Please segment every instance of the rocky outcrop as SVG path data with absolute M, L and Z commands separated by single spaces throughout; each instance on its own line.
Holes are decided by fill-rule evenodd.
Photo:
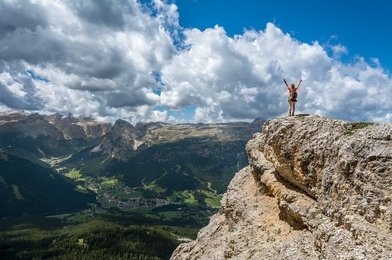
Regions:
M 31 114 L 17 111 L 0 113 L 0 134 L 9 133 L 14 136 L 18 135 L 22 137 L 31 137 L 34 139 L 41 136 L 49 136 L 60 140 L 78 140 L 87 142 L 92 139 L 102 138 L 103 135 L 110 130 L 112 124 L 97 121 L 91 118 L 76 118 L 69 114 L 68 116 L 64 116 L 58 113 L 50 115 L 42 115 L 35 113 Z
M 118 119 L 115 123 L 112 129 L 108 133 L 104 135 L 101 143 L 91 151 L 96 152 L 104 152 L 110 154 L 111 156 L 121 160 L 126 160 L 130 155 L 134 151 L 141 145 L 141 140 L 140 131 L 128 122 L 124 120 Z
M 61 131 L 63 135 L 66 140 L 70 140 L 86 142 L 91 141 L 89 140 L 99 139 L 111 129 L 112 125 L 109 123 L 100 122 L 90 117 L 81 118 L 77 118 L 70 114 L 68 116 L 64 116 L 58 113 L 46 116 L 44 116 L 47 121 Z
M 254 135 L 247 145 L 249 166 L 237 173 L 223 198 L 220 211 L 211 218 L 209 225 L 200 231 L 196 240 L 179 246 L 172 255 L 172 259 L 392 259 L 392 124 L 373 124 L 338 121 L 314 116 L 281 117 L 264 124 L 262 132 Z
M 63 139 L 62 133 L 55 127 L 46 121 L 44 117 L 36 113 L 32 114 L 13 112 L 0 114 L 0 136 L 11 136 L 11 139 L 14 138 L 22 139 L 20 138 L 30 137 L 34 139 L 41 136 L 48 136 L 54 138 L 58 140 Z M 7 139 L 2 141 L 8 141 Z
M 235 123 L 197 124 L 171 124 L 160 122 L 138 123 L 134 126 L 128 122 L 123 120 L 117 120 L 111 130 L 103 138 L 102 142 L 97 146 L 91 150 L 94 154 L 99 152 L 109 154 L 114 158 L 125 161 L 134 155 L 134 152 L 143 148 L 145 149 L 152 146 L 161 144 L 174 143 L 183 140 L 190 140 L 197 143 L 211 141 L 238 141 L 245 142 L 250 139 L 253 133 L 257 132 L 256 127 L 257 124 L 261 125 L 262 119 L 256 119 L 253 123 L 239 122 Z

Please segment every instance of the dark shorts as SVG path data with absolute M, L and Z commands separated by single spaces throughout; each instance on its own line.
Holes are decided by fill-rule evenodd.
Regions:
M 288 103 L 290 104 L 295 103 L 298 101 L 295 99 L 288 99 Z

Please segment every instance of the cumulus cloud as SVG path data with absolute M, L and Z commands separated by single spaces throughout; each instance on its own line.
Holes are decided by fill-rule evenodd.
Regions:
M 227 35 L 223 27 L 215 26 L 202 31 L 196 28 L 180 28 L 177 7 L 162 0 L 153 0 L 147 6 L 135 0 L 89 0 L 83 1 L 5 0 L 0 3 L 0 110 L 15 109 L 49 112 L 71 113 L 78 115 L 91 115 L 104 120 L 123 118 L 132 121 L 184 121 L 186 117 L 198 122 L 248 120 L 258 117 L 270 118 L 287 112 L 287 93 L 282 78 L 295 83 L 301 78 L 305 81 L 299 91 L 298 110 L 307 113 L 312 113 L 353 120 L 391 121 L 392 101 L 392 79 L 375 59 L 370 65 L 362 57 L 349 64 L 342 62 L 340 56 L 348 53 L 348 48 L 339 44 L 323 46 L 316 41 L 310 44 L 298 41 L 272 23 L 267 24 L 265 30 L 259 31 L 249 30 L 233 37 Z
M 162 69 L 162 77 L 165 87 L 161 97 L 161 102 L 169 107 L 178 109 L 196 103 L 195 121 L 238 120 L 249 120 L 256 117 L 273 117 L 286 113 L 287 105 L 287 91 L 283 82 L 284 77 L 290 82 L 298 83 L 299 79 L 305 80 L 299 91 L 298 110 L 307 113 L 313 113 L 351 120 L 390 121 L 390 115 L 387 111 L 392 110 L 392 79 L 380 66 L 373 67 L 361 59 L 351 64 L 344 64 L 338 59 L 337 54 L 347 52 L 346 47 L 339 45 L 334 47 L 334 54 L 331 58 L 325 49 L 317 41 L 310 44 L 299 42 L 270 22 L 264 31 L 247 31 L 241 35 L 230 37 L 225 33 L 224 28 L 218 26 L 201 31 L 197 29 L 185 29 L 186 44 L 190 47 L 173 57 L 169 64 Z
M 170 22 L 173 29 L 178 26 L 174 10 L 167 5 L 158 1 L 149 9 L 156 8 L 156 15 L 143 10 L 143 6 L 135 0 L 114 1 L 49 1 L 39 0 L 35 1 L 7 0 L 0 3 L 0 54 L 2 74 L 1 103 L 12 109 L 41 110 L 48 112 L 56 111 L 65 113 L 70 112 L 106 117 L 122 116 L 133 118 L 149 117 L 144 106 L 150 107 L 149 111 L 151 116 L 156 117 L 153 110 L 160 97 L 152 91 L 157 85 L 152 73 L 159 70 L 176 52 L 170 33 L 161 24 Z
M 19 67 L 12 64 L 8 64 L 0 60 L 0 105 L 2 105 L 3 110 L 10 108 L 25 110 L 38 110 L 42 108 L 42 101 L 37 95 L 37 91 L 36 87 L 29 76 L 25 71 L 21 71 Z

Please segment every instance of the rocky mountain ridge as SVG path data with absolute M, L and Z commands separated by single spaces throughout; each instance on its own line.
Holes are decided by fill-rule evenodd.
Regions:
M 57 113 L 47 116 L 43 116 L 45 119 L 47 121 L 61 131 L 63 135 L 66 140 L 83 140 L 85 141 L 93 139 L 101 138 L 105 134 L 111 130 L 112 125 L 109 123 L 100 122 L 90 117 L 77 118 L 70 114 L 66 116 Z
M 392 124 L 376 124 L 345 122 L 314 116 L 281 117 L 266 123 L 261 133 L 257 133 L 247 144 L 249 165 L 236 174 L 229 186 L 221 202 L 222 206 L 219 212 L 211 218 L 209 225 L 200 231 L 196 240 L 179 246 L 172 255 L 172 259 L 392 259 Z
M 75 140 L 80 139 L 87 140 L 101 137 L 111 129 L 111 124 L 97 121 L 89 117 L 81 118 L 77 118 L 70 114 L 66 116 L 57 113 L 50 115 L 41 115 L 37 113 L 27 113 L 15 111 L 4 113 L 0 113 L 0 132 L 8 132 L 19 133 L 25 137 L 31 137 L 34 139 L 40 136 L 50 136 L 58 139 Z
M 42 116 L 38 114 L 31 114 L 14 112 L 12 113 L 6 113 L 0 114 L 0 134 L 12 134 L 16 136 L 25 137 L 31 137 L 35 139 L 40 136 L 48 136 L 52 137 L 56 139 L 62 139 L 63 137 L 61 131 L 51 124 Z
M 242 122 L 232 123 L 198 124 L 171 124 L 159 122 L 145 123 L 139 122 L 134 126 L 126 121 L 119 119 L 115 123 L 111 130 L 102 137 L 102 142 L 91 150 L 93 152 L 101 152 L 109 154 L 113 157 L 120 160 L 127 160 L 132 153 L 141 147 L 145 148 L 154 145 L 174 142 L 187 139 L 196 139 L 200 141 L 215 140 L 223 141 L 228 140 L 248 140 L 251 136 L 263 122 L 260 118 L 251 123 Z
M 29 150 L 29 154 L 34 153 L 38 156 L 61 156 L 89 147 L 93 153 L 99 152 L 111 155 L 111 157 L 122 160 L 127 160 L 130 155 L 141 146 L 148 147 L 152 145 L 193 138 L 203 140 L 211 139 L 222 140 L 248 140 L 264 121 L 256 118 L 252 123 L 240 122 L 234 123 L 196 124 L 171 124 L 160 122 L 139 122 L 134 125 L 120 118 L 113 124 L 101 122 L 89 117 L 75 117 L 71 114 L 65 116 L 61 114 L 42 115 L 35 113 L 27 113 L 18 111 L 0 112 L 0 148 L 30 146 L 24 148 Z M 37 143 L 44 144 L 45 148 L 37 147 Z
M 41 158 L 63 157 L 91 146 L 95 145 L 101 141 L 103 135 L 111 129 L 111 124 L 100 122 L 90 118 L 81 118 L 73 117 L 72 114 L 65 116 L 59 114 L 47 115 L 41 115 L 37 113 L 28 113 L 17 111 L 6 112 L 0 113 L 0 149 L 39 164 Z

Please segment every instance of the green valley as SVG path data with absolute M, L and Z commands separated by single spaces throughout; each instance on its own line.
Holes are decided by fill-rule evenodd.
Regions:
M 1 211 L 0 259 L 45 258 L 63 259 L 78 258 L 82 255 L 84 259 L 168 259 L 176 246 L 182 241 L 196 238 L 197 231 L 208 223 L 210 216 L 220 208 L 220 200 L 235 172 L 248 163 L 244 148 L 247 141 L 259 128 L 262 122 L 217 124 L 187 124 L 173 125 L 162 123 L 139 123 L 134 126 L 123 120 L 119 120 L 112 126 L 94 121 L 90 118 L 82 119 L 62 116 L 58 114 L 47 116 L 20 114 L 13 114 L 0 117 L 0 193 Z

